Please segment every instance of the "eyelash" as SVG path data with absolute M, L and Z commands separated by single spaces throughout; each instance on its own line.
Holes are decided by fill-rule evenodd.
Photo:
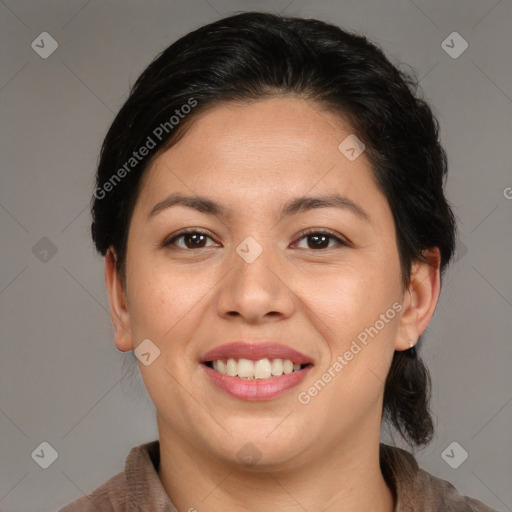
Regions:
M 319 235 L 324 235 L 338 242 L 338 245 L 347 247 L 350 245 L 349 242 L 341 238 L 333 231 L 326 229 L 320 229 L 310 228 L 302 233 L 298 240 L 299 241 L 306 237 L 314 234 Z M 182 231 L 168 239 L 165 240 L 161 245 L 163 248 L 171 246 L 179 239 L 188 234 L 199 234 L 204 235 L 213 240 L 213 238 L 209 232 L 195 228 L 189 228 Z M 305 249 L 311 251 L 318 252 L 324 250 L 331 249 L 332 247 L 317 249 Z M 189 251 L 201 249 L 205 247 L 201 247 L 197 249 L 190 249 L 186 248 L 184 249 Z M 180 247 L 180 250 L 185 248 Z

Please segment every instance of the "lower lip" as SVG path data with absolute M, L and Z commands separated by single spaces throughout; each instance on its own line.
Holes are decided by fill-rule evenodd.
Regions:
M 204 369 L 215 385 L 228 394 L 239 399 L 253 401 L 260 401 L 272 399 L 278 397 L 299 384 L 305 377 L 313 365 L 308 365 L 304 369 L 287 374 L 266 379 L 243 379 L 223 374 L 203 364 L 200 364 Z

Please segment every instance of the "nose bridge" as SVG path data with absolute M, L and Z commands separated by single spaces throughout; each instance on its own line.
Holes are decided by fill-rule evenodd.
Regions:
M 270 314 L 282 316 L 289 316 L 293 308 L 293 300 L 291 292 L 279 276 L 280 267 L 279 258 L 274 252 L 278 250 L 270 237 L 256 235 L 258 239 L 254 236 L 247 236 L 237 245 L 229 263 L 231 270 L 219 292 L 217 303 L 218 313 L 222 315 L 240 315 L 251 321 L 259 320 Z
M 237 276 L 235 280 L 240 286 L 244 288 L 245 293 L 258 294 L 272 294 L 276 289 L 274 281 L 275 277 L 271 270 L 276 267 L 276 259 L 273 253 L 276 248 L 269 237 L 258 236 L 258 240 L 249 234 L 236 248 L 236 257 L 234 257 L 233 270 Z

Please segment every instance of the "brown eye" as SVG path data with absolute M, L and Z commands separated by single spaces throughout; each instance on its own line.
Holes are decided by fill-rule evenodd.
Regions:
M 337 245 L 348 246 L 348 243 L 343 240 L 339 237 L 329 231 L 312 231 L 303 234 L 299 241 L 306 239 L 306 246 L 300 247 L 299 248 L 311 249 L 315 250 L 316 249 L 322 250 L 323 249 L 327 249 Z M 334 244 L 331 244 L 331 240 L 335 242 Z
M 163 244 L 165 247 L 173 245 L 183 249 L 199 249 L 207 247 L 209 246 L 205 244 L 208 239 L 212 240 L 209 235 L 201 231 L 189 231 L 178 234 L 168 240 Z

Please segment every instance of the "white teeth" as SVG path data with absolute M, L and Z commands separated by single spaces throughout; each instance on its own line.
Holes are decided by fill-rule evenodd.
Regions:
M 285 374 L 289 374 L 293 372 L 293 364 L 291 360 L 285 360 L 283 363 L 283 371 Z
M 254 376 L 254 362 L 250 360 L 241 358 L 243 359 L 239 359 L 238 364 L 238 369 L 237 373 L 239 377 L 245 378 L 249 378 Z
M 273 376 L 278 376 L 282 375 L 283 371 L 283 360 L 281 359 L 275 359 L 272 361 L 271 368 L 271 372 Z
M 297 363 L 294 364 L 291 360 L 275 359 L 270 360 L 266 358 L 255 361 L 242 358 L 238 360 L 230 357 L 229 359 L 212 361 L 212 368 L 222 374 L 226 374 L 230 376 L 237 376 L 246 379 L 267 379 L 273 376 L 280 376 L 283 374 L 289 374 L 293 372 L 300 371 L 301 365 Z
M 254 377 L 257 379 L 265 379 L 270 378 L 271 374 L 271 365 L 269 360 L 265 358 L 255 362 L 254 365 Z
M 231 358 L 227 360 L 226 371 L 227 375 L 232 376 L 237 376 L 238 366 L 236 360 L 232 358 Z

